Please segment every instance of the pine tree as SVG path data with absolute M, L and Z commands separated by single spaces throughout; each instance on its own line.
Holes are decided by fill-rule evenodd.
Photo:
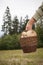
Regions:
M 25 20 L 25 28 L 27 23 L 29 21 L 28 16 L 29 15 L 26 15 Z
M 25 30 L 27 22 L 29 21 L 28 16 L 27 14 L 24 20 L 23 29 L 24 30 Z
M 20 20 L 20 24 L 19 28 L 20 27 L 19 31 L 21 34 L 22 30 L 22 23 L 23 21 L 21 16 Z
M 2 26 L 2 30 L 4 33 L 5 34 L 11 34 L 11 16 L 10 11 L 8 5 L 4 15 L 3 20 L 4 22 Z
M 15 34 L 13 33 L 18 33 L 18 27 L 19 21 L 17 17 L 18 16 L 15 16 L 12 24 L 12 33 Z
M 21 16 L 20 21 L 20 33 L 25 30 L 26 25 L 29 20 L 28 17 L 28 15 L 26 15 L 26 16 L 23 20 Z

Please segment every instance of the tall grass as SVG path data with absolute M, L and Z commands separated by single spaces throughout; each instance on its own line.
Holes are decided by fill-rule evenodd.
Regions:
M 27 53 L 23 53 L 23 51 L 21 50 L 0 50 L 0 65 L 43 65 L 43 48 L 40 48 L 35 51 L 37 52 Z

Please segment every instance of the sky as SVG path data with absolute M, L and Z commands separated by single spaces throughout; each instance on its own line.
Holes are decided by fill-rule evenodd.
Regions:
M 43 1 L 43 0 L 0 0 L 0 36 L 4 33 L 1 31 L 3 22 L 3 16 L 5 12 L 7 6 L 9 6 L 10 10 L 10 11 L 12 18 L 13 19 L 15 15 L 17 15 L 19 19 L 22 15 L 23 19 L 26 15 L 28 15 L 30 19 L 34 14 Z

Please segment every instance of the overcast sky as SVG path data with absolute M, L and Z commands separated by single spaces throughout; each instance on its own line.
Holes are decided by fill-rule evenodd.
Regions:
M 43 1 L 43 0 L 0 0 L 0 35 L 2 35 L 1 28 L 2 23 L 3 25 L 3 16 L 7 6 L 9 6 L 10 10 L 10 12 L 13 20 L 13 18 L 16 14 L 17 15 L 19 19 L 22 15 L 23 19 L 28 13 L 29 18 L 31 18 L 36 11 Z

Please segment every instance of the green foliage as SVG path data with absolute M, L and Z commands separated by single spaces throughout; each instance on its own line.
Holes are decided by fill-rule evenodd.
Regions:
M 19 21 L 17 17 L 18 16 L 15 16 L 13 22 L 12 21 L 12 26 L 13 30 L 12 28 L 12 34 L 17 33 L 18 33 L 18 27 Z
M 22 19 L 22 16 L 20 19 L 20 33 L 25 30 L 27 22 L 29 21 L 28 16 L 28 15 L 24 18 L 26 19 Z
M 4 33 L 4 35 L 8 35 L 8 34 L 12 35 L 16 33 L 18 33 L 16 34 L 23 32 L 21 31 L 25 30 L 26 25 L 29 20 L 28 17 L 28 15 L 26 15 L 25 19 L 22 19 L 22 17 L 20 18 L 20 22 L 17 16 L 15 16 L 13 21 L 11 20 L 11 16 L 9 7 L 7 6 L 6 10 L 4 14 L 3 19 L 4 22 L 2 26 L 2 30 Z
M 27 19 L 24 21 L 23 30 L 25 30 L 27 22 L 30 20 L 28 19 Z
M 38 38 L 38 47 L 43 47 L 43 27 L 42 29 L 38 23 L 36 29 L 36 30 Z
M 20 49 L 19 39 L 17 34 L 13 35 L 6 35 L 6 36 L 1 38 L 0 41 L 0 47 L 1 51 L 3 49 L 7 50 L 5 49 Z
M 11 16 L 10 11 L 8 5 L 7 8 L 3 17 L 3 20 L 4 22 L 2 26 L 2 31 L 5 33 L 3 34 L 7 34 L 10 33 L 11 35 Z

